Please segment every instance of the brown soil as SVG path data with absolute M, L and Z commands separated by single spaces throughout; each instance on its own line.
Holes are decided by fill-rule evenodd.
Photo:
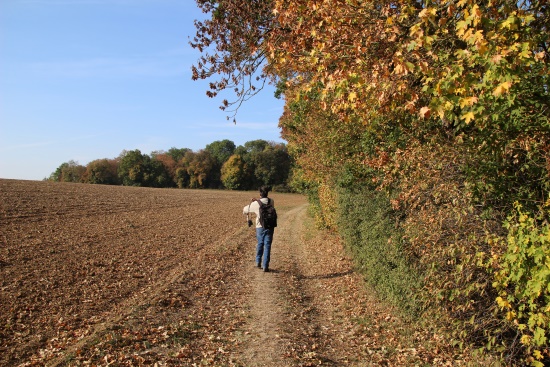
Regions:
M 368 366 L 459 365 L 448 351 L 435 348 L 438 338 L 409 331 L 405 323 L 367 291 L 335 236 L 315 230 L 307 214 L 307 203 L 301 195 L 272 193 L 279 215 L 279 226 L 275 232 L 270 273 L 264 273 L 254 265 L 255 233 L 247 225 L 241 209 L 257 193 L 244 192 L 137 188 L 8 180 L 0 180 L 0 366 L 118 365 L 245 366 Z

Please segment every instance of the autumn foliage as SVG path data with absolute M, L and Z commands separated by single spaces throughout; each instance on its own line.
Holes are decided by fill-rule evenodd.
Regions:
M 436 326 L 449 342 L 467 351 L 476 350 L 501 357 L 505 363 L 541 366 L 550 361 L 548 342 L 550 335 L 550 273 L 547 255 L 536 250 L 547 245 L 550 182 L 549 1 L 473 0 L 432 1 L 286 0 L 258 1 L 230 0 L 196 2 L 211 18 L 197 25 L 197 36 L 192 43 L 204 55 L 194 68 L 194 78 L 219 78 L 211 84 L 210 97 L 222 90 L 237 88 L 235 102 L 224 101 L 222 107 L 238 106 L 267 81 L 274 83 L 287 103 L 279 124 L 297 165 L 293 174 L 294 186 L 308 194 L 319 222 L 340 232 L 373 285 L 388 280 L 388 286 L 377 287 L 381 295 L 400 305 L 415 318 L 436 320 Z M 368 264 L 383 264 L 370 273 Z M 512 264 L 519 255 L 524 261 Z
M 167 151 L 157 151 L 150 154 L 144 154 L 138 149 L 123 152 L 116 159 L 97 159 L 84 166 L 74 161 L 64 162 L 47 178 L 51 181 L 133 186 L 151 187 L 206 188 L 216 189 L 221 188 L 247 190 L 255 190 L 262 185 L 268 185 L 280 192 L 289 190 L 288 181 L 291 164 L 291 160 L 285 144 L 258 140 L 249 141 L 242 146 L 236 147 L 233 141 L 225 140 L 209 143 L 205 148 L 195 152 L 187 148 L 171 148 Z

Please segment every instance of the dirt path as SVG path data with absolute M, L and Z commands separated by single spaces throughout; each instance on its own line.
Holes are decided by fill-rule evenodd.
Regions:
M 248 251 L 244 276 L 240 281 L 249 284 L 245 298 L 247 314 L 246 321 L 242 327 L 243 343 L 237 350 L 235 361 L 237 365 L 248 366 L 404 366 L 425 365 L 460 366 L 461 362 L 457 356 L 451 357 L 452 353 L 433 346 L 432 339 L 438 337 L 411 329 L 407 322 L 399 318 L 398 313 L 380 301 L 364 287 L 364 280 L 354 269 L 351 259 L 347 256 L 337 236 L 316 229 L 312 219 L 307 216 L 307 205 L 302 205 L 285 212 L 276 231 L 272 252 L 272 272 L 264 273 L 255 267 L 252 246 Z
M 284 291 L 281 286 L 282 278 L 287 277 L 292 273 L 292 269 L 295 265 L 293 256 L 295 245 L 301 241 L 303 217 L 306 211 L 306 205 L 302 205 L 287 212 L 279 220 L 279 226 L 275 233 L 272 251 L 271 272 L 265 273 L 256 267 L 253 261 L 252 252 L 246 270 L 249 275 L 248 279 L 251 283 L 250 310 L 250 317 L 245 329 L 246 338 L 245 343 L 246 347 L 243 354 L 243 363 L 248 366 L 287 366 L 291 363 L 285 355 L 285 337 L 283 331 L 285 326 L 292 322 L 289 318 Z

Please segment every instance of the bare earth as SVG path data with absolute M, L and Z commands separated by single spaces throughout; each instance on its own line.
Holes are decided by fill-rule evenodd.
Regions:
M 63 366 L 67 365 L 124 366 L 371 366 L 460 365 L 450 350 L 429 346 L 437 344 L 437 335 L 425 335 L 408 330 L 405 323 L 364 288 L 363 282 L 335 236 L 316 230 L 307 213 L 307 203 L 301 195 L 272 193 L 279 216 L 279 227 L 275 230 L 270 274 L 254 267 L 255 231 L 247 227 L 241 209 L 256 193 L 227 191 L 156 189 L 6 180 L 0 179 L 0 366 Z

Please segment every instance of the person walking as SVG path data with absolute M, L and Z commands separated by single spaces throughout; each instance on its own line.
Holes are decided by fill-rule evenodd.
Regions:
M 274 229 L 277 226 L 276 221 L 276 212 L 274 208 L 274 200 L 268 197 L 269 187 L 263 186 L 259 188 L 260 199 L 252 198 L 251 203 L 243 208 L 243 214 L 248 216 L 251 212 L 256 215 L 255 224 L 257 241 L 256 256 L 255 260 L 257 268 L 262 268 L 264 272 L 269 272 L 270 256 L 272 241 L 273 241 Z M 265 213 L 263 218 L 260 213 Z M 251 221 L 249 219 L 249 226 L 251 225 Z

